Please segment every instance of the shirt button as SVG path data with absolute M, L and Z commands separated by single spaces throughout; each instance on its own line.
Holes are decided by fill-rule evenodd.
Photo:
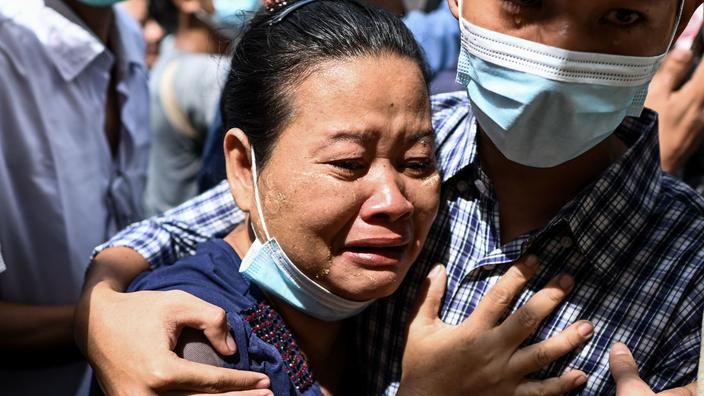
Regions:
M 573 246 L 573 242 L 571 238 L 566 236 L 560 239 L 560 244 L 563 248 L 568 249 L 572 247 Z
M 481 180 L 477 179 L 474 183 L 479 192 L 484 195 L 488 195 L 488 190 L 484 183 Z
M 482 267 L 483 270 L 490 271 L 494 270 L 496 267 L 497 266 L 493 264 L 489 264 Z
M 459 181 L 457 184 L 457 189 L 461 192 L 466 192 L 469 188 L 469 186 L 467 182 L 463 181 Z

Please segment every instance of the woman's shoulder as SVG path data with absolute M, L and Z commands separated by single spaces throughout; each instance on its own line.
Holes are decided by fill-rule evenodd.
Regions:
M 129 291 L 150 290 L 182 290 L 211 303 L 219 306 L 228 311 L 238 312 L 256 304 L 258 299 L 249 281 L 240 275 L 239 270 L 241 259 L 227 242 L 221 239 L 214 239 L 198 245 L 196 254 L 179 260 L 174 264 L 162 266 L 144 273 L 135 279 L 130 286 Z
M 234 358 L 222 357 L 218 364 L 225 367 L 243 370 L 251 370 L 267 374 L 272 382 L 272 388 L 277 395 L 321 395 L 320 389 L 314 379 L 306 358 L 284 320 L 275 308 L 267 302 L 260 290 L 238 274 L 241 260 L 230 246 L 224 240 L 212 240 L 199 245 L 195 255 L 180 260 L 172 265 L 161 267 L 143 274 L 131 284 L 130 290 L 182 290 L 224 309 L 227 313 L 228 322 L 239 350 Z M 194 346 L 189 344 L 181 348 L 190 348 Z

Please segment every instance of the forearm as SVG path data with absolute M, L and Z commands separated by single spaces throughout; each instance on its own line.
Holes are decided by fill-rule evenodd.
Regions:
M 101 252 L 95 257 L 86 274 L 86 278 L 84 286 L 84 294 L 88 291 L 94 288 L 97 284 L 101 283 L 113 290 L 121 292 L 125 291 L 133 279 L 141 273 L 149 269 L 149 264 L 143 256 L 131 248 L 125 247 L 111 247 Z
M 88 354 L 88 334 L 92 311 L 97 308 L 97 303 L 101 301 L 110 301 L 109 297 L 126 291 L 133 279 L 141 273 L 149 269 L 149 264 L 145 258 L 134 250 L 126 247 L 112 247 L 104 250 L 95 257 L 87 272 L 82 294 L 76 307 L 74 328 L 73 330 L 76 342 L 84 354 Z
M 74 309 L 74 305 L 34 305 L 13 303 L 0 301 L 0 349 L 6 351 L 35 351 L 45 349 L 70 347 L 74 344 L 72 332 Z

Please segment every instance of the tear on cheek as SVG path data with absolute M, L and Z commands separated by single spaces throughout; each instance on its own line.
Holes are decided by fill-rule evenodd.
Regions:
M 429 177 L 422 181 L 422 187 L 427 188 L 436 188 L 439 186 L 440 182 L 440 177 L 439 173 Z
M 330 270 L 333 264 L 333 257 L 331 253 L 328 253 L 325 266 L 318 271 L 314 276 L 315 280 L 319 281 L 328 277 L 330 273 Z
M 330 272 L 330 268 L 324 268 L 319 271 L 319 272 L 315 274 L 314 278 L 317 280 L 321 280 L 327 278 Z

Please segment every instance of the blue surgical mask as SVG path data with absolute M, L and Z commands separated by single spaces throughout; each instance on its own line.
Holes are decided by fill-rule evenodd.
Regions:
M 640 116 L 646 99 L 648 85 L 665 56 L 639 57 L 569 51 L 499 33 L 474 25 L 460 17 L 462 45 L 458 68 L 457 81 L 466 87 L 472 110 L 479 125 L 501 153 L 510 160 L 526 166 L 544 168 L 557 166 L 575 158 L 597 145 L 609 136 L 627 116 Z M 681 0 L 677 23 L 681 16 L 683 4 Z
M 237 30 L 241 29 L 249 18 L 261 8 L 260 0 L 214 0 L 213 5 L 215 12 L 213 18 L 216 23 L 221 26 L 233 28 Z
M 79 0 L 79 2 L 80 2 L 87 5 L 97 7 L 102 7 L 111 6 L 120 2 L 124 0 Z
M 313 317 L 326 321 L 338 321 L 354 316 L 366 308 L 373 300 L 360 302 L 348 300 L 334 294 L 307 276 L 288 257 L 276 239 L 271 237 L 265 223 L 259 193 L 254 151 L 252 149 L 252 170 L 254 183 L 256 207 L 266 240 L 263 244 L 257 237 L 243 259 L 240 268 L 240 273 L 247 279 L 268 293 L 272 294 L 291 306 Z

